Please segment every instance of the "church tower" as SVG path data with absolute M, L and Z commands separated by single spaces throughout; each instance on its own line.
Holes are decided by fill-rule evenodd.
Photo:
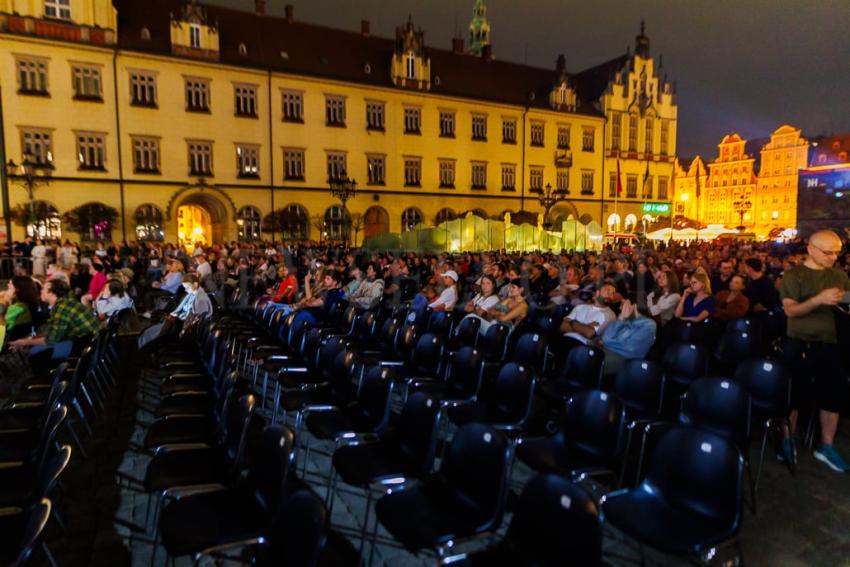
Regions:
M 490 45 L 490 34 L 491 30 L 489 21 L 486 16 L 486 6 L 483 0 L 475 0 L 473 11 L 473 17 L 470 23 L 469 30 L 469 46 L 468 53 L 475 55 L 480 56 L 485 46 Z

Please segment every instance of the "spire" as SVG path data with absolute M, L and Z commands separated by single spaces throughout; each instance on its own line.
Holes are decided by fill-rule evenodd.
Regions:
M 642 19 L 640 27 L 640 33 L 636 37 L 635 54 L 644 58 L 649 58 L 649 53 L 650 43 L 648 38 L 645 33 L 645 21 Z
M 487 8 L 483 0 L 475 0 L 473 11 L 473 16 L 469 26 L 469 53 L 481 56 L 484 46 L 490 45 L 490 37 L 491 27 L 486 15 Z

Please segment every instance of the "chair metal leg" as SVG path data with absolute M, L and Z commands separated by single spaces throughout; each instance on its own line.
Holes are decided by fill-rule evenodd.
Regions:
M 70 434 L 74 443 L 81 454 L 81 458 L 84 462 L 88 459 L 88 455 L 83 447 L 82 443 L 73 427 L 70 419 L 66 419 L 65 422 L 66 427 Z
M 59 513 L 54 507 L 51 512 L 52 517 L 59 527 L 59 528 L 63 535 L 65 534 L 66 530 L 66 526 Z
M 374 522 L 374 527 L 372 532 L 372 536 L 370 546 L 369 559 L 367 565 L 371 566 L 373 562 L 374 553 L 377 541 L 379 522 L 376 514 Z M 367 491 L 371 496 L 371 491 L 367 486 Z M 361 551 L 361 558 L 363 557 L 362 550 Z M 367 502 L 367 511 L 368 509 L 368 500 Z
M 51 567 L 59 567 L 56 561 L 48 547 L 46 543 L 42 542 L 41 546 L 44 553 Z
M 372 492 L 371 488 L 367 487 L 367 496 L 363 524 L 360 535 L 361 541 L 360 543 L 359 554 L 362 559 L 365 546 L 367 528 L 370 516 L 370 511 L 372 500 Z M 370 554 L 370 565 L 371 563 L 371 552 Z M 373 547 L 374 545 L 374 539 L 373 541 Z M 377 525 L 377 518 L 376 523 Z
M 89 438 L 93 438 L 93 432 L 87 421 L 86 417 L 78 398 L 75 397 L 72 402 L 72 404 L 81 422 L 84 426 L 89 437 Z
M 275 391 L 273 400 L 273 408 L 272 425 L 277 424 L 277 415 L 279 410 L 281 391 L 281 387 L 279 383 L 275 383 Z M 264 392 L 265 390 L 265 379 L 264 381 Z

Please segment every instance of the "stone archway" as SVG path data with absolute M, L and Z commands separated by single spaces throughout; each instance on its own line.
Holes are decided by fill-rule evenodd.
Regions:
M 178 241 L 193 242 L 199 240 L 207 244 L 221 244 L 231 236 L 228 231 L 230 227 L 228 207 L 211 192 L 205 191 L 203 192 L 187 193 L 174 200 L 169 207 L 169 218 Z M 200 233 L 191 234 L 194 227 L 195 231 L 201 229 Z M 185 218 L 187 214 L 192 214 L 192 219 Z M 186 227 L 192 223 L 192 227 Z
M 363 241 L 367 240 L 372 237 L 389 232 L 390 226 L 389 214 L 383 207 L 375 205 L 367 209 L 363 217 Z

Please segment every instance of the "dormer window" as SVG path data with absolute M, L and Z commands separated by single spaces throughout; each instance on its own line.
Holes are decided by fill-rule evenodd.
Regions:
M 45 17 L 66 20 L 70 20 L 71 18 L 70 0 L 44 0 L 44 13 Z
M 416 57 L 413 51 L 408 51 L 406 58 L 406 75 L 407 79 L 414 80 L 416 77 Z
M 197 49 L 201 48 L 201 29 L 200 25 L 194 23 L 189 25 L 189 31 L 190 47 Z

